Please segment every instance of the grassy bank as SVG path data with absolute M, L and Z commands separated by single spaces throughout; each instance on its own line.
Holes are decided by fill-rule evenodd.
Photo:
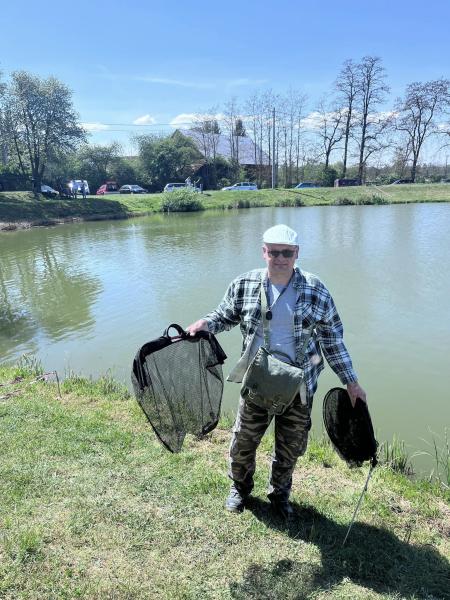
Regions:
M 61 385 L 61 399 L 55 382 L 28 383 L 35 377 L 26 368 L 0 368 L 0 445 L 2 452 L 0 483 L 0 598 L 5 599 L 71 598 L 108 599 L 164 598 L 170 599 L 221 598 L 233 599 L 382 598 L 389 599 L 450 598 L 450 498 L 443 490 L 424 482 L 414 482 L 381 466 L 375 471 L 347 545 L 341 546 L 368 469 L 349 470 L 323 441 L 314 440 L 296 470 L 294 488 L 295 517 L 288 526 L 271 515 L 265 496 L 271 438 L 264 439 L 259 452 L 254 503 L 241 515 L 226 514 L 222 504 L 227 493 L 226 460 L 229 432 L 222 427 L 203 440 L 188 438 L 180 455 L 170 455 L 157 442 L 135 401 L 121 387 L 107 378 L 92 382 L 72 376 Z
M 246 208 L 260 206 L 303 206 L 353 204 L 372 204 L 426 202 L 450 202 L 450 185 L 440 184 L 417 184 L 373 187 L 336 188 L 320 188 L 300 190 L 279 189 L 275 190 L 261 190 L 254 192 L 206 192 L 199 196 L 205 209 L 221 209 Z M 117 219 L 160 212 L 164 194 L 130 195 L 114 195 L 73 200 L 59 199 L 52 200 L 42 197 L 37 201 L 29 192 L 0 192 L 0 229 L 4 230 L 76 220 L 88 220 Z

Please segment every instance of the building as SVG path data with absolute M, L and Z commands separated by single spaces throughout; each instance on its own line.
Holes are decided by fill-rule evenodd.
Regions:
M 204 132 L 200 128 L 188 130 L 177 131 L 178 135 L 180 134 L 192 140 L 202 156 L 204 160 L 192 166 L 195 168 L 194 176 L 205 176 L 205 166 L 207 162 L 211 163 L 215 158 L 219 156 L 233 163 L 238 164 L 240 168 L 244 169 L 246 174 L 245 178 L 260 183 L 265 180 L 269 180 L 271 176 L 271 164 L 268 156 L 249 136 L 234 136 L 232 138 L 228 135 L 220 133 Z

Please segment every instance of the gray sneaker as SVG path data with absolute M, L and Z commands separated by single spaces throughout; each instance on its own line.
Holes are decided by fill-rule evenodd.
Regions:
M 228 511 L 238 513 L 242 512 L 244 510 L 246 501 L 248 497 L 248 495 L 243 494 L 236 488 L 234 484 L 230 487 L 230 492 L 227 498 L 225 503 L 225 507 Z

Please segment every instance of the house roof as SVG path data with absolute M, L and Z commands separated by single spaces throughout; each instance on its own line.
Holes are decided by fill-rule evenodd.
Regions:
M 256 165 L 254 164 L 270 165 L 269 156 L 248 136 L 238 136 L 235 138 L 238 143 L 238 147 L 239 163 L 243 165 Z M 208 134 L 209 137 L 214 136 L 215 140 L 215 150 L 217 155 L 220 155 L 227 159 L 231 159 L 231 151 L 230 140 L 228 136 L 223 134 Z M 180 133 L 193 140 L 199 151 L 204 155 L 204 147 L 202 138 L 202 134 L 194 130 L 184 130 Z M 256 149 L 257 161 L 255 164 L 255 150 Z

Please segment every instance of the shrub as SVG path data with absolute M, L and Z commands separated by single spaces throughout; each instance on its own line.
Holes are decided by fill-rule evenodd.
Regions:
M 356 203 L 360 205 L 378 205 L 389 204 L 388 200 L 382 196 L 378 195 L 371 195 L 373 196 L 365 197 L 361 197 L 357 199 Z
M 335 205 L 341 206 L 346 205 L 354 205 L 355 203 L 355 201 L 349 198 L 344 197 L 342 198 L 338 198 L 332 203 Z
M 217 185 L 218 189 L 221 189 L 222 187 L 226 187 L 231 185 L 231 183 L 230 179 L 223 177 L 218 180 Z
M 197 193 L 186 189 L 181 189 L 169 193 L 165 193 L 161 205 L 162 211 L 167 212 L 190 212 L 203 210 L 204 208 L 203 204 Z
M 303 201 L 300 197 L 291 198 L 287 197 L 276 201 L 275 204 L 276 206 L 285 207 L 300 207 L 305 205 Z

